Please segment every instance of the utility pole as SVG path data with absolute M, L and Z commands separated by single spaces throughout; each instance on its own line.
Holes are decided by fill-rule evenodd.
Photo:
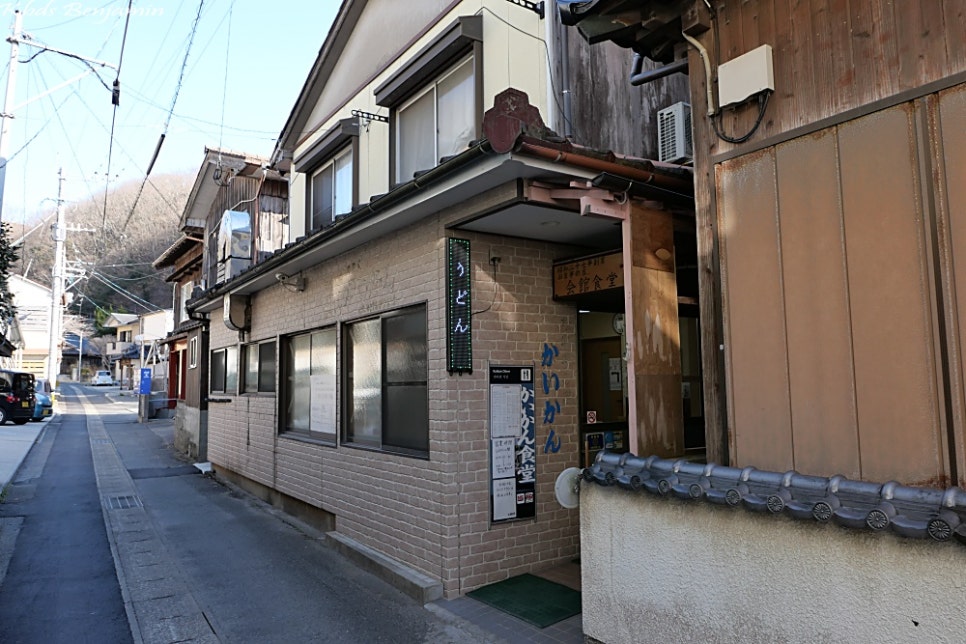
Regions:
M 3 196 L 7 158 L 7 151 L 9 147 L 9 123 L 12 118 L 13 103 L 15 99 L 15 83 L 23 16 L 20 10 L 16 10 L 15 15 L 12 37 L 8 39 L 11 45 L 6 92 L 2 114 L 0 114 L 0 221 L 2 221 Z
M 64 275 L 65 256 L 64 251 L 64 243 L 66 239 L 66 228 L 62 192 L 64 180 L 62 167 L 58 172 L 58 191 L 56 215 L 56 220 L 52 228 L 55 255 L 52 270 L 51 311 L 50 339 L 47 369 L 47 376 L 53 387 L 57 387 L 57 379 L 59 374 L 60 356 L 60 342 L 62 334 Z

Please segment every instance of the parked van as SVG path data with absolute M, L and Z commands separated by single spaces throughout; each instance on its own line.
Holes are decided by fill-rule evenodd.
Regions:
M 28 372 L 0 369 L 0 425 L 10 420 L 19 425 L 26 424 L 34 414 L 35 395 L 34 393 L 35 381 L 34 375 Z

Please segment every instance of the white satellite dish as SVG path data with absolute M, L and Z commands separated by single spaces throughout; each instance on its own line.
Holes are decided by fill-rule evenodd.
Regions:
M 573 509 L 579 507 L 579 489 L 581 473 L 580 468 L 574 467 L 570 467 L 561 472 L 556 479 L 554 490 L 556 499 L 561 506 L 567 509 Z

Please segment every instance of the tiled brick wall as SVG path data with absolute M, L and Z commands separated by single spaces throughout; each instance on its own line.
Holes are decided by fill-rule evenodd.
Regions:
M 553 481 L 563 468 L 578 464 L 576 322 L 574 306 L 552 302 L 551 263 L 566 250 L 546 244 L 447 230 L 444 224 L 467 213 L 466 207 L 438 215 L 381 240 L 365 245 L 304 273 L 306 290 L 296 294 L 277 285 L 252 296 L 252 341 L 298 332 L 422 302 L 427 303 L 429 355 L 430 459 L 426 460 L 349 447 L 329 447 L 277 434 L 276 398 L 270 395 L 231 396 L 233 403 L 210 405 L 209 454 L 212 462 L 335 514 L 339 531 L 442 581 L 446 595 L 451 597 L 481 585 L 576 556 L 578 548 L 577 512 L 560 509 L 554 498 Z M 533 365 L 539 379 L 543 343 L 552 343 L 560 350 L 553 367 L 562 385 L 553 397 L 562 404 L 553 426 L 562 446 L 557 454 L 543 452 L 550 427 L 541 423 L 545 398 L 540 383 L 536 383 L 537 519 L 489 526 L 488 364 Z M 445 239 L 448 235 L 469 238 L 473 244 L 474 373 L 453 376 L 446 372 L 445 304 Z M 211 326 L 211 348 L 237 343 L 237 335 L 215 319 Z M 485 196 L 474 209 L 500 194 Z

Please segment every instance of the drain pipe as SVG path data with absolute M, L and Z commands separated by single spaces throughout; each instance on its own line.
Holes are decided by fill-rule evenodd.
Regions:
M 635 53 L 632 68 L 631 75 L 629 81 L 632 86 L 639 86 L 665 77 L 675 73 L 680 73 L 687 72 L 688 68 L 688 62 L 687 58 L 682 58 L 662 67 L 646 71 L 642 71 L 644 57 L 640 53 Z
M 560 34 L 559 41 L 561 52 L 562 99 L 563 105 L 563 133 L 566 139 L 572 139 L 573 135 L 572 120 L 572 98 L 570 84 L 569 55 L 569 29 L 564 28 L 559 30 Z M 555 12 L 558 19 L 560 14 Z

